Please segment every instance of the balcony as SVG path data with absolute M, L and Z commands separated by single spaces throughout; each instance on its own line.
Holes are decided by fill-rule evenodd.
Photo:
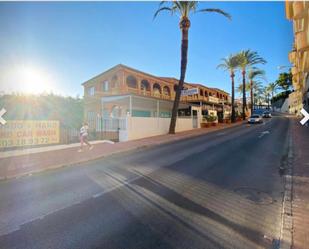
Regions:
M 151 92 L 149 91 L 141 90 L 140 95 L 147 96 L 151 96 Z
M 303 72 L 307 72 L 308 74 L 309 70 L 309 51 L 305 51 L 303 55 L 301 68 Z
M 309 32 L 302 31 L 302 32 L 297 33 L 296 36 L 296 47 L 298 51 L 304 51 L 308 49 L 309 49 Z
M 293 65 L 295 63 L 296 55 L 296 51 L 292 51 L 291 53 L 290 51 L 288 58 L 289 56 L 289 60 Z
M 208 99 L 209 102 L 214 103 L 221 103 L 222 102 L 219 98 L 211 96 L 209 96 Z
M 139 94 L 140 94 L 139 91 L 140 90 L 136 88 L 132 88 L 128 87 L 128 93 Z
M 294 1 L 293 4 L 293 19 L 298 19 L 303 18 L 306 14 L 305 2 L 301 1 Z
M 294 75 L 297 75 L 299 71 L 297 67 L 293 66 L 295 67 L 292 67 L 291 71 L 294 78 Z

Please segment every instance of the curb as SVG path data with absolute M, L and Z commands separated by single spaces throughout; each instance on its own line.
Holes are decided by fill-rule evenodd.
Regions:
M 102 155 L 100 155 L 91 159 L 89 159 L 77 162 L 54 165 L 44 168 L 30 171 L 16 174 L 9 175 L 2 177 L 0 177 L 0 181 L 6 180 L 14 178 L 18 178 L 27 176 L 31 176 L 34 174 L 36 174 L 60 168 L 75 166 L 80 165 L 84 163 L 90 162 L 94 162 L 103 158 L 123 153 L 130 152 L 141 149 L 151 148 L 156 146 L 175 143 L 176 142 L 185 140 L 189 138 L 194 138 L 196 137 L 205 135 L 222 130 L 229 129 L 243 125 L 243 121 L 230 126 L 224 127 L 218 129 L 203 133 L 192 134 L 174 138 L 172 138 L 168 140 L 155 142 L 150 144 L 144 144 L 133 147 L 127 149 L 123 149 L 118 151 L 112 152 L 108 154 Z
M 282 206 L 282 219 L 280 235 L 280 249 L 291 249 L 292 245 L 293 237 L 293 221 L 292 202 L 293 196 L 292 192 L 293 188 L 293 147 L 292 134 L 292 130 L 290 127 L 290 130 L 288 140 L 288 154 L 286 168 L 286 172 L 284 176 L 284 192 Z

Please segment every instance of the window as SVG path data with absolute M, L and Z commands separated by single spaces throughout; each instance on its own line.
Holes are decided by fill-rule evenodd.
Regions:
M 95 88 L 93 87 L 89 87 L 87 90 L 88 97 L 89 96 L 94 96 L 95 90 Z
M 126 80 L 127 86 L 130 88 L 137 88 L 137 80 L 134 76 L 130 75 L 129 75 Z
M 104 92 L 108 92 L 109 90 L 109 82 L 108 81 L 104 81 L 103 84 L 103 90 Z

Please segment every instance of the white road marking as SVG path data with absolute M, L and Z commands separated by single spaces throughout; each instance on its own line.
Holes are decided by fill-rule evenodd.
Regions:
M 221 136 L 226 134 L 226 132 L 221 132 L 217 134 L 217 136 Z
M 265 135 L 270 134 L 270 132 L 268 131 L 263 131 L 259 136 L 259 138 L 261 138 Z

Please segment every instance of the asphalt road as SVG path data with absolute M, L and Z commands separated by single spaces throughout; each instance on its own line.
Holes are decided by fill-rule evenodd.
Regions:
M 170 248 L 180 249 L 203 248 L 235 248 L 274 248 L 280 233 L 283 184 L 278 169 L 285 159 L 287 152 L 287 135 L 290 121 L 284 117 L 274 117 L 262 125 L 244 125 L 212 133 L 199 137 L 182 141 L 109 157 L 82 165 L 64 168 L 17 179 L 0 181 L 0 249 L 18 248 L 22 249 L 95 248 L 135 249 Z

